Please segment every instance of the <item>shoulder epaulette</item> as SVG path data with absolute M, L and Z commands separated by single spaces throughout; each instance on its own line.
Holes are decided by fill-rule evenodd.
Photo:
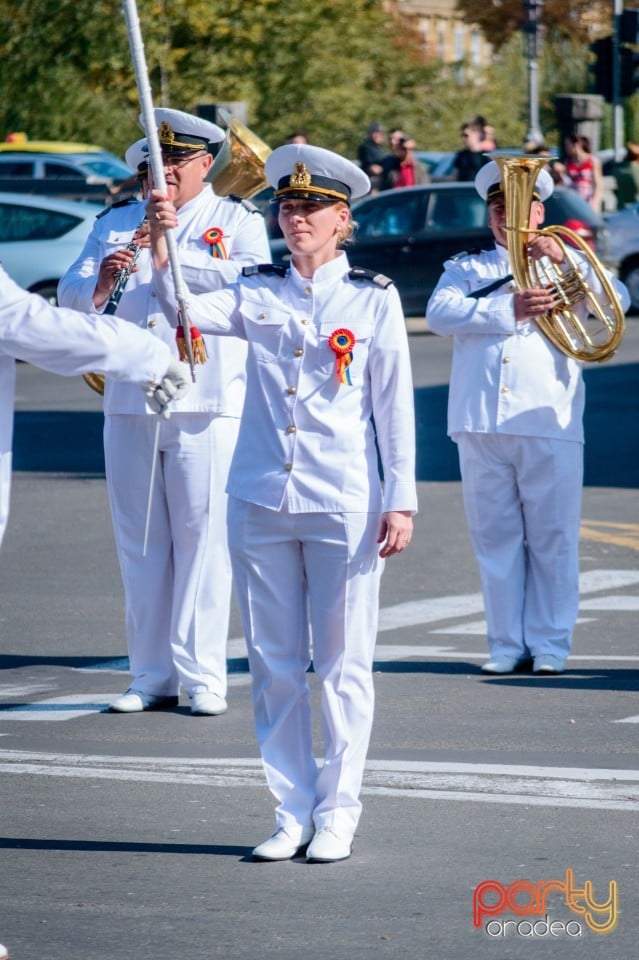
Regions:
M 96 216 L 96 219 L 99 219 L 108 214 L 112 209 L 119 208 L 129 205 L 129 204 L 138 203 L 139 201 L 133 198 L 129 198 L 113 203 L 108 206 Z
M 355 267 L 350 270 L 348 275 L 351 280 L 367 280 L 385 289 L 393 285 L 394 281 L 382 274 L 363 268 Z
M 285 264 L 253 264 L 247 266 L 242 269 L 242 276 L 247 277 L 254 276 L 260 274 L 274 274 L 283 277 L 287 274 L 288 268 Z
M 240 204 L 246 209 L 250 212 L 255 213 L 261 214 L 261 210 L 247 199 L 243 198 L 238 195 L 230 194 L 232 195 L 228 195 L 227 199 Z
M 483 252 L 482 248 L 476 247 L 478 248 L 472 248 L 466 251 L 463 251 L 448 258 L 451 262 L 455 262 L 465 257 L 470 256 L 478 255 Z

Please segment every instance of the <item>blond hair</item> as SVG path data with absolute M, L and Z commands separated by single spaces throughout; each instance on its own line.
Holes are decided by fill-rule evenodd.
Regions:
M 349 217 L 348 221 L 342 229 L 337 232 L 338 245 L 342 246 L 347 244 L 352 239 L 355 229 L 355 225 L 349 205 L 343 201 L 339 201 L 336 205 L 339 209 L 347 209 L 349 213 Z

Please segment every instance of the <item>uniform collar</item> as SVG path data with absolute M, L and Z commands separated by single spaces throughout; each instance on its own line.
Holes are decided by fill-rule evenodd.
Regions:
M 350 270 L 350 266 L 346 255 L 342 250 L 338 256 L 324 264 L 316 270 L 312 278 L 305 278 L 298 272 L 292 260 L 290 264 L 291 270 L 291 275 L 296 283 L 302 284 L 306 287 L 309 283 L 314 284 L 330 282 L 334 282 Z
M 496 253 L 499 260 L 507 264 L 508 264 L 510 260 L 508 250 L 508 248 L 496 243 L 495 246 Z

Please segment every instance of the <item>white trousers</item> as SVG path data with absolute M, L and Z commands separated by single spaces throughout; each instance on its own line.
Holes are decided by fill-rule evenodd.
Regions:
M 145 415 L 114 415 L 105 417 L 105 452 L 107 481 L 116 543 L 125 591 L 127 640 L 134 688 L 148 694 L 177 695 L 180 683 L 189 696 L 197 685 L 224 697 L 226 693 L 226 653 L 230 612 L 231 576 L 226 527 L 226 482 L 240 420 L 206 413 L 173 413 L 168 421 Z M 155 473 L 147 555 L 142 556 L 156 424 L 160 424 L 158 460 Z
M 276 814 L 278 828 L 296 825 L 335 826 L 353 835 L 362 809 L 359 796 L 373 719 L 374 699 L 372 664 L 377 630 L 379 587 L 384 562 L 378 557 L 379 514 L 290 513 L 270 510 L 229 497 L 229 538 L 235 585 L 248 644 L 257 735 L 269 788 L 279 803 Z M 311 659 L 311 635 L 313 668 L 322 683 L 320 709 L 323 740 L 323 763 L 318 771 L 313 748 L 311 701 L 307 672 Z
M 12 472 L 12 452 L 16 366 L 14 359 L 0 354 L 0 547 L 5 533 L 9 515 Z
M 0 545 L 1 547 L 7 525 L 9 516 L 12 473 L 12 455 L 11 451 L 4 451 L 0 450 Z
M 565 659 L 570 652 L 579 599 L 579 565 L 578 548 L 583 476 L 583 445 L 579 442 L 520 436 L 464 433 L 456 435 L 462 476 L 462 492 L 471 540 L 479 566 L 486 616 L 490 656 L 524 657 L 550 654 Z

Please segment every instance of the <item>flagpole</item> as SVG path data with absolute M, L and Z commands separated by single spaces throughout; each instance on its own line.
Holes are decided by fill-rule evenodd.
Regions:
M 155 186 L 165 192 L 167 188 L 160 146 L 155 119 L 152 95 L 139 19 L 135 0 L 121 0 L 126 21 L 128 38 L 134 69 L 144 128 L 149 149 L 149 159 Z M 190 368 L 192 382 L 195 382 L 195 363 L 193 354 L 191 334 L 191 323 L 188 310 L 188 290 L 183 280 L 175 236 L 171 230 L 166 230 L 166 238 L 170 267 L 172 272 L 181 323 L 184 329 L 186 354 Z

